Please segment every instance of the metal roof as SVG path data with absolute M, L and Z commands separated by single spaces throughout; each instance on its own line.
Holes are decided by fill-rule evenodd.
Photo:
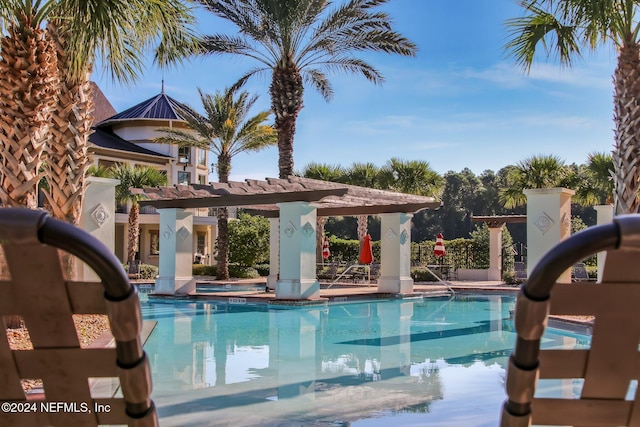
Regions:
M 100 123 L 100 126 L 120 121 L 137 120 L 175 120 L 184 121 L 184 111 L 189 109 L 187 106 L 179 102 L 162 92 L 161 93 L 138 104 L 122 112 L 112 116 Z
M 94 133 L 89 136 L 89 142 L 99 147 L 116 150 L 140 154 L 166 158 L 173 158 L 171 157 L 139 146 L 123 139 L 111 132 L 98 128 L 96 128 Z
M 197 185 L 136 189 L 130 189 L 133 193 L 145 195 L 147 199 L 139 202 L 141 206 L 149 205 L 158 208 L 188 208 L 236 206 L 251 210 L 255 213 L 269 217 L 279 217 L 277 203 L 301 201 L 308 202 L 317 207 L 317 216 L 357 215 L 402 212 L 411 213 L 427 208 L 438 208 L 442 204 L 431 197 L 406 194 L 298 177 L 291 176 L 286 179 L 267 178 L 266 181 L 248 180 L 244 182 L 212 183 L 208 185 Z

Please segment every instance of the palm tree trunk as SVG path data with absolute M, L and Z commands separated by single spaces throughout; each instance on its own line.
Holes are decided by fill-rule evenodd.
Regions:
M 11 26 L 0 42 L 2 57 L 0 61 L 0 109 L 2 116 L 0 120 L 0 202 L 5 206 L 37 208 L 37 188 L 40 177 L 39 169 L 42 163 L 42 155 L 47 142 L 51 110 L 56 101 L 56 88 L 58 84 L 56 58 L 52 44 L 45 39 L 43 30 L 31 27 L 33 19 L 23 15 L 19 26 Z
M 216 279 L 221 280 L 225 280 L 229 278 L 229 267 L 228 244 L 228 208 L 225 207 L 217 209 L 218 244 L 216 270 Z
M 68 79 L 65 75 L 71 65 L 65 49 L 66 45 L 65 41 L 54 24 L 50 22 L 47 27 L 48 34 L 56 45 L 58 57 L 58 67 L 60 71 L 62 82 L 60 86 L 59 101 L 53 115 L 52 140 L 48 148 L 48 161 L 45 175 L 49 188 L 45 195 L 51 207 L 53 216 L 59 219 L 78 225 L 80 220 L 82 203 L 85 187 L 85 176 L 87 168 L 91 162 L 87 148 L 88 138 L 91 132 L 91 127 L 93 120 L 92 114 L 94 106 L 89 78 L 90 72 L 85 73 L 86 78 L 75 81 Z
M 297 116 L 303 107 L 303 85 L 302 76 L 292 60 L 287 60 L 283 67 L 278 67 L 274 69 L 270 91 L 272 106 L 275 116 L 275 128 L 278 134 L 279 166 L 279 178 L 286 178 L 293 174 L 293 145 L 296 127 Z
M 361 245 L 364 240 L 364 238 L 367 233 L 368 223 L 368 215 L 357 215 L 357 231 L 358 239 Z
M 128 262 L 132 262 L 135 258 L 136 254 L 138 251 L 139 227 L 139 206 L 137 202 L 134 202 L 131 207 L 129 215 L 128 224 L 128 254 L 127 258 Z
M 614 202 L 616 215 L 638 213 L 638 191 L 640 187 L 640 171 L 637 160 L 640 155 L 640 109 L 637 104 L 640 97 L 640 49 L 637 44 L 623 46 L 620 50 L 617 67 L 614 73 L 614 120 L 616 124 L 615 135 L 615 149 L 613 153 L 614 169 Z
M 228 223 L 229 211 L 227 207 L 217 209 L 217 226 L 218 230 L 217 247 L 216 278 L 219 280 L 227 280 L 229 277 L 229 264 L 228 241 Z M 226 183 L 229 181 L 229 176 L 231 168 L 231 157 L 226 153 L 220 153 L 217 160 L 218 176 L 219 182 Z

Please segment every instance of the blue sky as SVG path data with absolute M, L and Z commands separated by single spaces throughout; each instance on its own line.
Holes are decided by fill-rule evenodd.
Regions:
M 503 20 L 523 14 L 512 0 L 392 0 L 384 8 L 392 16 L 395 28 L 418 45 L 419 51 L 416 58 L 371 53 L 360 55 L 381 71 L 387 82 L 377 87 L 360 76 L 334 74 L 330 78 L 335 90 L 335 97 L 327 104 L 311 87 L 305 90 L 305 106 L 298 118 L 294 155 L 296 171 L 313 161 L 348 166 L 357 161 L 382 165 L 392 157 L 428 161 L 436 172 L 459 171 L 466 167 L 479 174 L 486 169 L 496 170 L 537 154 L 555 154 L 568 163 L 585 163 L 590 152 L 610 152 L 613 147 L 612 76 L 616 60 L 613 48 L 605 48 L 593 54 L 588 53 L 570 69 L 562 68 L 553 61 L 540 60 L 526 76 L 504 53 L 503 46 L 507 38 Z M 200 110 L 197 88 L 212 93 L 232 84 L 252 66 L 251 62 L 229 56 L 217 56 L 193 60 L 173 70 L 160 71 L 150 63 L 139 82 L 128 87 L 113 83 L 99 71 L 93 76 L 118 112 L 160 93 L 163 76 L 167 94 Z M 278 177 L 277 148 L 271 148 L 259 153 L 241 154 L 233 159 L 231 179 Z M 261 96 L 256 108 L 269 109 L 269 77 L 251 79 L 244 89 Z M 220 32 L 233 33 L 235 27 L 204 12 L 199 14 L 201 30 L 208 33 Z

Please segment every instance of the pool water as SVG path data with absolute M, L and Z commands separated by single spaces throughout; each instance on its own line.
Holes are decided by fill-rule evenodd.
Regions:
M 163 426 L 436 426 L 497 426 L 504 395 L 505 366 L 516 337 L 508 314 L 515 304 L 513 296 L 490 295 L 486 296 L 458 296 L 452 299 L 399 300 L 331 305 L 327 308 L 276 310 L 264 306 L 148 301 L 143 303 L 143 317 L 159 323 L 144 347 L 150 358 L 154 385 L 153 396 Z M 550 328 L 543 339 L 545 347 L 574 348 L 588 344 L 590 338 Z M 543 385 L 542 393 L 577 393 L 579 385 L 570 380 Z

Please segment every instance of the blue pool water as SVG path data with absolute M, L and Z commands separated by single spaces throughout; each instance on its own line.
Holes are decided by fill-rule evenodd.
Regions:
M 163 426 L 420 426 L 466 427 L 497 425 L 504 394 L 505 366 L 515 338 L 509 314 L 514 305 L 513 296 L 459 296 L 454 299 L 401 300 L 330 305 L 322 309 L 273 310 L 263 306 L 148 301 L 143 303 L 143 318 L 158 321 L 157 326 L 144 347 L 150 358 L 154 383 L 153 395 Z M 545 347 L 571 348 L 588 344 L 588 337 L 549 328 L 544 338 Z M 542 386 L 542 393 L 576 393 L 577 383 L 560 381 Z

